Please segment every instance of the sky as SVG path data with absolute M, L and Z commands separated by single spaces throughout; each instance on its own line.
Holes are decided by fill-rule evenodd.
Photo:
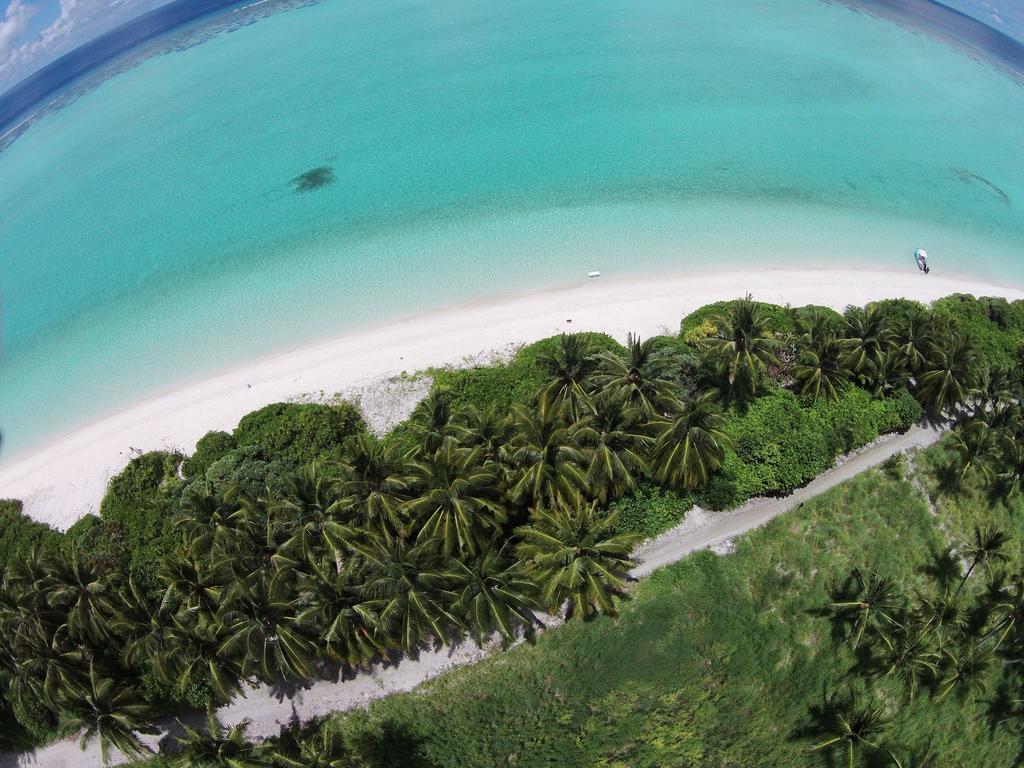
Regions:
M 0 93 L 65 53 L 134 17 L 165 4 L 169 0 L 0 0 Z M 1024 40 L 1024 0 L 940 0 L 946 4 L 965 12 L 1019 39 Z
M 993 27 L 1019 40 L 1024 41 L 1024 0 L 939 0 L 945 4 L 972 16 Z
M 62 55 L 132 18 L 164 4 L 168 0 L 0 0 L 0 92 Z

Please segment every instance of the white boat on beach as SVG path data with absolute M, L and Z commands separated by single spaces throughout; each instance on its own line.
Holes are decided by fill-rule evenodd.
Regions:
M 928 254 L 924 249 L 920 248 L 915 250 L 914 255 L 915 261 L 919 269 L 925 274 L 929 274 L 930 269 L 927 263 Z

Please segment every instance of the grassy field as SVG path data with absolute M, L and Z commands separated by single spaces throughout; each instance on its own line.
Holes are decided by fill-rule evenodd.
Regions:
M 350 743 L 370 744 L 373 765 L 468 768 L 472 766 L 800 766 L 832 764 L 829 757 L 809 751 L 809 745 L 823 738 L 821 708 L 827 693 L 858 686 L 850 645 L 835 640 L 830 622 L 818 610 L 829 601 L 829 588 L 841 582 L 853 567 L 875 568 L 900 580 L 905 589 L 935 590 L 931 574 L 948 546 L 940 524 L 956 538 L 968 535 L 972 525 L 987 517 L 1020 529 L 1020 514 L 988 504 L 972 491 L 958 500 L 941 503 L 936 518 L 923 494 L 903 477 L 905 468 L 898 462 L 863 475 L 741 539 L 734 553 L 723 557 L 701 552 L 642 581 L 619 618 L 577 622 L 541 637 L 534 647 L 522 647 L 439 679 L 414 692 L 378 701 L 366 712 L 343 713 L 330 722 Z M 965 704 L 950 696 L 941 702 L 924 695 L 909 703 L 884 682 L 874 688 L 894 718 L 884 738 L 909 765 L 1014 766 L 1020 742 L 1005 726 L 990 727 L 984 700 Z M 919 467 L 942 466 L 945 449 L 940 446 L 918 461 Z M 921 470 L 926 488 L 935 486 L 933 475 Z

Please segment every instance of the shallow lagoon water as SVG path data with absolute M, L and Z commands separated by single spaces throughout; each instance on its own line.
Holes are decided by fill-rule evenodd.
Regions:
M 0 418 L 7 458 L 54 434 L 133 400 L 286 347 L 463 300 L 572 282 L 592 268 L 613 275 L 739 266 L 856 264 L 912 269 L 911 251 L 927 246 L 935 268 L 1024 285 L 1024 88 L 997 70 L 905 28 L 815 0 L 742 0 L 718 5 L 690 0 L 618 0 L 614 2 L 350 2 L 326 0 L 146 62 L 42 121 L 0 155 L 0 288 L 3 292 L 5 348 L 0 368 Z

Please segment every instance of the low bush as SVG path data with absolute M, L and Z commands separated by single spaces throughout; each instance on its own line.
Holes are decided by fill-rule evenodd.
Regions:
M 548 381 L 548 375 L 538 363 L 539 356 L 554 352 L 558 337 L 554 336 L 522 347 L 508 363 L 500 363 L 456 369 L 432 369 L 430 373 L 434 379 L 434 387 L 448 392 L 451 396 L 451 402 L 453 409 L 469 405 L 485 410 L 493 406 L 504 412 L 513 405 L 529 405 L 537 393 Z M 586 332 L 579 334 L 588 341 L 593 354 L 605 352 L 622 352 L 622 346 L 607 334 Z
M 981 366 L 989 370 L 1021 371 L 1021 351 L 1024 344 L 1024 301 L 1008 302 L 1004 299 L 987 297 L 977 298 L 968 294 L 957 294 L 936 301 L 933 306 L 935 315 L 949 321 L 953 327 L 973 340 L 979 354 Z
M 711 509 L 726 509 L 736 507 L 752 496 L 786 494 L 803 485 L 830 467 L 837 455 L 862 447 L 885 432 L 904 431 L 921 419 L 922 411 L 915 399 L 904 388 L 888 398 L 875 399 L 865 390 L 850 386 L 837 401 L 801 399 L 786 389 L 776 389 L 755 400 L 744 410 L 734 410 L 730 413 L 726 430 L 735 443 L 727 449 L 722 467 L 699 495 L 699 503 Z
M 713 334 L 717 329 L 719 319 L 727 316 L 737 300 L 717 302 L 703 306 L 683 318 L 680 327 L 680 337 L 693 343 Z M 778 305 L 760 302 L 755 302 L 765 315 L 768 331 L 777 336 L 795 332 L 796 328 L 794 311 Z
M 340 458 L 344 444 L 350 438 L 366 428 L 358 409 L 348 402 L 334 405 L 290 403 L 275 403 L 243 416 L 232 436 L 239 447 L 258 446 L 298 467 L 315 461 Z
M 21 500 L 0 500 L 0 570 L 12 560 L 36 546 L 45 551 L 55 552 L 60 546 L 63 537 L 61 533 L 44 524 L 35 521 L 23 514 Z
M 675 492 L 652 485 L 644 484 L 637 487 L 633 492 L 609 505 L 609 512 L 617 513 L 616 532 L 621 533 L 630 533 L 637 534 L 645 538 L 651 538 L 673 527 L 682 521 L 687 511 L 693 507 L 694 503 L 693 497 L 688 494 L 681 495 Z
M 213 491 L 219 495 L 223 495 L 230 489 L 237 489 L 241 494 L 255 497 L 271 492 L 283 492 L 285 488 L 285 478 L 296 469 L 294 463 L 278 456 L 261 445 L 250 445 L 235 449 L 222 458 L 216 461 L 207 469 L 204 480 L 211 484 Z
M 197 442 L 194 453 L 182 463 L 182 474 L 189 480 L 201 479 L 212 464 L 227 454 L 236 447 L 235 439 L 231 434 L 221 431 L 210 431 Z
M 923 417 L 923 410 L 918 402 L 906 388 L 901 388 L 896 393 L 885 398 L 872 401 L 871 406 L 874 415 L 876 431 L 880 434 L 892 432 L 904 432 L 914 425 L 920 422 Z
M 828 435 L 813 412 L 802 407 L 797 396 L 787 390 L 777 389 L 751 403 L 742 413 L 733 412 L 726 430 L 733 439 L 734 447 L 727 452 L 735 454 L 739 461 L 726 461 L 722 473 L 735 472 L 736 489 L 742 499 L 764 494 L 787 493 L 805 483 L 829 467 L 835 454 L 830 448 Z
M 872 396 L 864 390 L 856 387 L 848 387 L 836 401 L 819 400 L 813 404 L 809 404 L 808 409 L 813 418 L 817 420 L 818 427 L 824 436 L 830 453 L 832 457 L 858 448 L 875 439 L 878 435 Z
M 178 510 L 178 503 L 183 482 L 178 476 L 178 469 L 182 461 L 181 454 L 154 451 L 146 453 L 132 460 L 124 470 L 112 478 L 100 506 L 100 516 L 103 526 L 99 541 L 84 538 L 93 533 L 91 529 L 78 530 L 73 538 L 84 548 L 91 552 L 102 553 L 106 546 L 104 542 L 119 538 L 128 559 L 129 572 L 144 583 L 155 583 L 155 573 L 164 555 L 173 545 L 172 524 Z

